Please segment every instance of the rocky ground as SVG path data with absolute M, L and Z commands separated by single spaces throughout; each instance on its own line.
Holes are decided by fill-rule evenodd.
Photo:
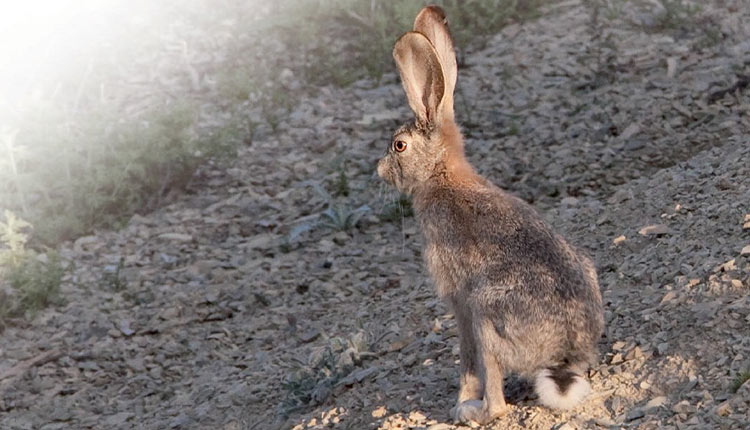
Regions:
M 63 256 L 75 264 L 63 287 L 67 304 L 46 310 L 30 323 L 18 322 L 0 336 L 0 429 L 366 429 L 451 429 L 448 413 L 457 392 L 458 354 L 455 321 L 435 295 L 422 267 L 418 230 L 406 203 L 399 210 L 398 197 L 385 190 L 374 174 L 375 163 L 388 144 L 391 131 L 410 115 L 395 73 L 379 84 L 359 82 L 347 89 L 325 88 L 296 107 L 275 134 L 262 131 L 229 167 L 205 165 L 184 197 L 147 216 L 136 216 L 120 231 L 103 231 L 64 246 Z M 467 153 L 478 170 L 499 185 L 532 202 L 554 226 L 596 259 L 605 302 L 607 329 L 600 345 L 602 362 L 590 372 L 595 393 L 578 409 L 560 414 L 538 406 L 526 383 L 511 377 L 506 384 L 512 411 L 487 428 L 500 429 L 745 429 L 750 424 L 750 382 L 739 385 L 741 372 L 750 371 L 750 80 L 750 7 L 741 0 L 712 1 L 675 24 L 672 11 L 651 2 L 562 2 L 546 9 L 540 19 L 514 26 L 461 54 L 456 111 L 467 137 Z

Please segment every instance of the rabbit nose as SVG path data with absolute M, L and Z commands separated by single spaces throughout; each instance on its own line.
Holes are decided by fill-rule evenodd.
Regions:
M 377 167 L 377 172 L 378 176 L 382 179 L 385 179 L 386 169 L 386 165 L 385 158 L 383 158 L 379 160 Z

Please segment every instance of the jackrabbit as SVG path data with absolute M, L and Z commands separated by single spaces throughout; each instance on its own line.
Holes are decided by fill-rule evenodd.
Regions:
M 590 386 L 584 375 L 597 358 L 597 344 L 604 327 L 602 302 L 593 262 L 554 232 L 529 204 L 506 193 L 476 173 L 465 157 L 461 132 L 454 120 L 453 95 L 457 77 L 456 58 L 444 11 L 435 5 L 421 9 L 415 20 L 413 31 L 407 32 L 396 43 L 393 52 L 409 104 L 417 119 L 398 129 L 386 154 L 377 165 L 378 176 L 402 192 L 412 195 L 415 212 L 424 236 L 426 264 L 439 294 L 453 309 L 459 329 L 460 355 L 460 386 L 457 403 L 450 413 L 455 421 L 487 423 L 508 410 L 503 393 L 503 376 L 510 371 L 532 378 L 541 403 L 551 408 L 566 409 L 573 407 L 587 396 Z

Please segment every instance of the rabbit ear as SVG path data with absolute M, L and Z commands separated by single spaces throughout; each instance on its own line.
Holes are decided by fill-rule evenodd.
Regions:
M 415 32 L 407 32 L 396 43 L 393 50 L 393 55 L 398 67 L 409 104 L 419 121 L 425 124 L 435 123 L 438 119 L 439 111 L 445 92 L 445 81 L 442 69 L 436 52 L 432 44 L 423 34 Z
M 423 8 L 419 13 L 415 19 L 414 26 L 414 31 L 418 32 L 426 36 L 433 46 L 436 52 L 444 73 L 445 87 L 444 114 L 449 114 L 452 119 L 453 107 L 453 95 L 457 78 L 457 62 L 452 38 L 449 29 L 446 15 L 442 8 L 433 5 Z

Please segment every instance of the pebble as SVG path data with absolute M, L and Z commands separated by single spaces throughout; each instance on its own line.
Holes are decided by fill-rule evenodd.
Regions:
M 672 407 L 672 411 L 676 413 L 688 414 L 689 413 L 695 412 L 696 408 L 694 405 L 690 404 L 690 402 L 686 400 L 683 400 L 676 404 Z
M 667 401 L 668 400 L 666 396 L 658 396 L 648 401 L 644 407 L 645 412 L 646 411 L 650 411 L 665 405 Z
M 219 424 L 234 415 L 256 428 L 288 428 L 337 405 L 353 408 L 317 426 L 368 428 L 372 409 L 387 403 L 384 418 L 417 409 L 442 416 L 456 397 L 458 360 L 455 320 L 449 320 L 434 343 L 421 343 L 435 318 L 450 311 L 436 297 L 425 275 L 415 218 L 384 224 L 378 216 L 341 235 L 314 225 L 288 244 L 285 236 L 301 217 L 313 223 L 328 204 L 310 185 L 327 187 L 334 158 L 345 160 L 352 190 L 346 204 L 381 203 L 380 183 L 373 175 L 374 160 L 382 154 L 394 125 L 410 116 L 396 73 L 391 69 L 380 82 L 341 89 L 322 85 L 272 132 L 254 132 L 251 148 L 243 148 L 230 169 L 210 163 L 202 166 L 189 193 L 148 215 L 133 217 L 129 230 L 105 231 L 69 245 L 60 253 L 76 263 L 64 287 L 66 304 L 50 308 L 32 322 L 5 327 L 0 346 L 0 367 L 9 368 L 33 356 L 39 344 L 99 352 L 81 360 L 68 357 L 36 367 L 17 381 L 6 383 L 0 396 L 0 427 L 39 427 L 41 423 L 23 422 L 24 415 L 52 416 L 51 407 L 71 411 L 70 428 L 105 428 L 104 415 L 117 410 L 133 410 L 143 428 L 168 428 L 171 420 L 189 405 L 204 405 L 206 422 Z M 691 371 L 724 408 L 689 392 L 679 410 L 694 411 L 690 426 L 709 428 L 721 420 L 742 419 L 749 387 L 720 400 L 729 373 L 739 370 L 750 354 L 741 323 L 750 322 L 746 303 L 729 310 L 726 303 L 738 297 L 730 278 L 742 281 L 745 289 L 750 242 L 738 223 L 747 211 L 747 144 L 718 126 L 732 120 L 739 129 L 745 122 L 748 91 L 739 91 L 714 104 L 704 102 L 708 93 L 737 79 L 726 50 L 748 45 L 736 22 L 748 22 L 748 8 L 739 8 L 727 19 L 727 9 L 701 4 L 723 34 L 717 46 L 679 54 L 679 50 L 699 41 L 696 31 L 665 39 L 671 31 L 646 32 L 623 25 L 624 19 L 599 17 L 608 38 L 590 37 L 595 23 L 580 2 L 572 1 L 549 17 L 513 25 L 514 41 L 491 41 L 487 49 L 470 55 L 461 71 L 457 115 L 465 121 L 467 154 L 478 169 L 513 194 L 526 197 L 573 243 L 589 251 L 597 263 L 608 325 L 600 346 L 612 345 L 610 356 L 616 363 L 591 376 L 593 388 L 611 390 L 618 399 L 609 411 L 593 398 L 572 413 L 589 427 L 591 420 L 613 428 L 684 429 L 689 417 L 671 413 L 654 393 L 669 393 L 672 402 L 682 400 L 682 388 Z M 317 405 L 295 405 L 288 424 L 274 422 L 290 401 L 312 394 L 284 379 L 299 371 L 307 376 L 299 382 L 326 387 L 325 366 L 310 368 L 308 359 L 317 349 L 346 344 L 360 326 L 370 333 L 378 356 L 362 357 L 350 374 L 361 386 L 337 387 Z M 527 426 L 530 430 L 549 430 L 556 421 L 566 425 L 571 413 L 555 413 L 523 398 L 513 411 L 488 428 Z M 126 291 L 107 295 L 98 289 L 102 270 L 125 257 Z M 617 63 L 615 79 L 590 84 L 593 64 L 610 65 L 609 54 Z M 204 319 L 227 301 L 243 303 L 246 308 L 219 322 Z M 697 321 L 691 305 L 721 298 L 704 323 Z M 672 226 L 679 234 L 636 235 L 639 228 L 654 223 Z M 233 381 L 248 381 L 249 386 L 225 402 L 218 400 Z M 278 80 L 292 87 L 303 76 L 289 63 Z M 735 256 L 734 265 L 721 267 L 727 277 L 710 281 L 708 271 Z M 667 58 L 680 58 L 674 79 L 663 79 Z M 47 386 L 61 386 L 65 394 L 39 400 Z M 287 331 L 286 314 L 297 315 L 299 329 L 295 335 Z M 423 421 L 411 427 L 444 430 L 454 426 Z M 721 369 L 706 365 L 722 355 L 731 357 Z M 130 338 L 117 328 L 120 320 L 132 321 Z M 512 120 L 519 136 L 505 136 Z M 681 207 L 674 218 L 669 210 L 678 200 Z M 614 418 L 634 420 L 628 425 L 615 425 Z M 535 422 L 518 417 L 531 409 Z M 301 333 L 314 325 L 326 333 Z M 202 49 L 186 39 L 192 55 Z M 331 351 L 335 362 L 348 349 Z M 238 194 L 242 203 L 222 204 Z M 221 283 L 221 294 L 205 295 Z M 206 82 L 212 82 L 211 67 L 206 67 Z M 401 337 L 408 343 L 387 348 Z
M 643 409 L 639 408 L 636 408 L 631 410 L 626 414 L 625 421 L 628 422 L 633 421 L 637 419 L 639 419 L 645 416 L 645 413 Z
M 714 410 L 715 413 L 720 416 L 725 417 L 731 414 L 732 410 L 731 406 L 729 401 L 725 401 L 716 407 Z

